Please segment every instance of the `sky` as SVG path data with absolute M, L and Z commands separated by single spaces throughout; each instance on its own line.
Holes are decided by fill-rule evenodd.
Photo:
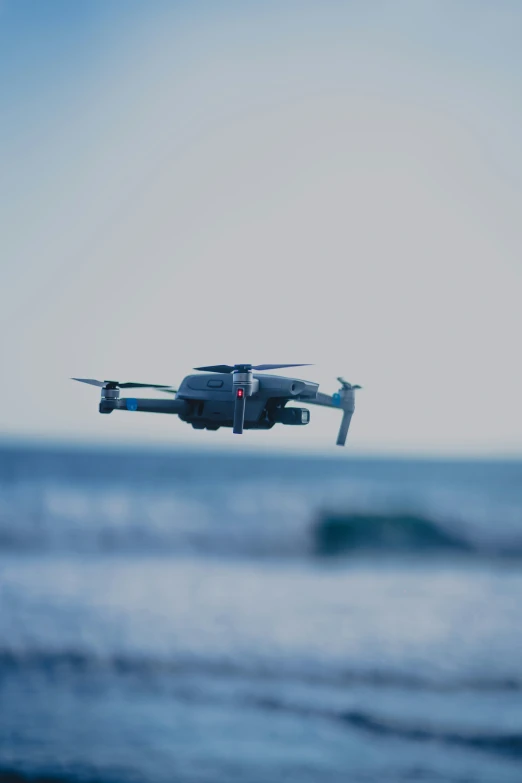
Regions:
M 505 0 L 432 0 L 196 2 L 113 0 L 0 0 L 0 356 L 3 372 L 0 436 L 15 437 L 264 449 L 333 450 L 339 412 L 313 408 L 309 427 L 246 433 L 240 444 L 230 431 L 198 432 L 174 417 L 119 413 L 99 417 L 97 389 L 70 382 L 72 376 L 177 384 L 194 366 L 218 363 L 313 362 L 304 375 L 332 394 L 338 374 L 361 386 L 349 438 L 350 453 L 408 453 L 462 455 L 522 455 L 521 299 L 522 105 L 522 4 Z

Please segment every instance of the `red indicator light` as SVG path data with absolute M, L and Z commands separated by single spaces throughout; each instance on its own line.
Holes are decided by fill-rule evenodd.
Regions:
M 237 396 L 238 398 L 242 398 L 244 395 L 244 390 L 242 388 L 238 388 L 237 392 Z

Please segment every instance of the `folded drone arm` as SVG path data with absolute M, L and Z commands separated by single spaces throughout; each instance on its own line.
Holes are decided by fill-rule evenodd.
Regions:
M 114 410 L 122 410 L 146 412 L 151 412 L 167 414 L 183 414 L 188 412 L 190 407 L 186 400 L 170 399 L 166 400 L 151 398 L 127 398 L 123 398 L 102 400 L 100 404 L 100 412 L 108 413 Z
M 303 397 L 303 398 L 298 397 L 301 401 L 308 403 L 325 407 L 340 408 L 340 403 L 338 397 L 336 398 L 332 395 L 325 394 L 321 392 L 317 392 L 316 397 L 312 399 Z

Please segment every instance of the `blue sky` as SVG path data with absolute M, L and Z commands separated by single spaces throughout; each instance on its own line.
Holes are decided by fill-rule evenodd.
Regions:
M 4 385 L 0 432 L 13 436 L 195 443 L 207 447 L 209 435 L 160 417 L 97 416 L 95 391 L 72 386 L 69 376 L 116 377 L 176 384 L 193 366 L 218 362 L 316 362 L 309 375 L 333 392 L 339 373 L 364 386 L 351 434 L 353 450 L 464 453 L 521 453 L 522 444 L 520 347 L 522 154 L 520 148 L 522 7 L 516 2 L 228 2 L 212 3 L 4 0 L 0 4 L 0 207 L 3 218 L 0 300 L 0 349 L 5 377 L 19 379 Z M 247 447 L 326 448 L 338 427 L 334 412 L 313 410 L 307 433 L 286 428 L 247 436 Z M 212 445 L 237 444 L 226 431 L 212 434 Z

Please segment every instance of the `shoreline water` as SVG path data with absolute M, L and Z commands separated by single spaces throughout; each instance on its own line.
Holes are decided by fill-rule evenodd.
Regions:
M 0 470 L 0 704 L 0 779 L 70 781 L 89 783 L 167 783 L 262 783 L 279 780 L 376 783 L 421 780 L 433 783 L 518 783 L 522 742 L 519 606 L 522 576 L 517 559 L 493 557 L 492 552 L 522 539 L 522 464 L 393 462 L 300 460 L 205 456 L 207 473 L 198 457 L 133 454 L 122 456 L 116 469 L 111 455 L 28 452 L 19 449 L 8 470 Z M 314 555 L 314 526 L 333 509 L 349 528 L 367 515 L 399 532 L 402 551 L 388 529 L 363 534 L 363 548 L 340 549 L 333 558 Z M 426 557 L 425 522 L 466 537 L 480 553 L 463 555 L 438 545 Z M 396 517 L 421 508 L 420 526 L 411 536 Z M 0 449 L 0 468 L 10 461 L 9 452 Z

